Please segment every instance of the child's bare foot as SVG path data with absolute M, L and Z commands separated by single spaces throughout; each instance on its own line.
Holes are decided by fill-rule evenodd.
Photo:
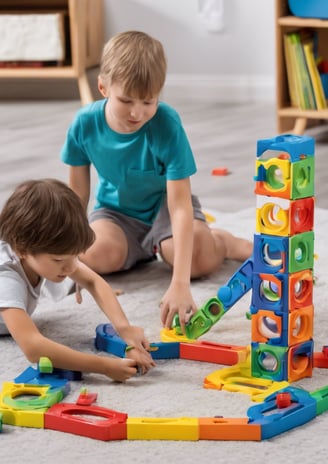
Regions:
M 223 241 L 226 250 L 225 257 L 227 259 L 235 260 L 243 262 L 249 258 L 252 254 L 253 250 L 253 243 L 246 239 L 241 238 L 233 235 L 229 232 L 221 229 L 217 229 L 213 228 L 212 231 L 213 234 L 218 240 Z

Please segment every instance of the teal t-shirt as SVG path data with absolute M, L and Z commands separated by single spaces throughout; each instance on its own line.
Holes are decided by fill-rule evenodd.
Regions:
M 82 108 L 77 114 L 68 131 L 64 145 L 61 152 L 61 159 L 64 163 L 74 166 L 93 165 L 98 175 L 98 182 L 96 188 L 96 199 L 95 208 L 106 207 L 140 220 L 148 224 L 152 224 L 166 194 L 166 181 L 183 179 L 190 176 L 196 172 L 196 166 L 193 154 L 179 116 L 175 110 L 167 104 L 160 102 L 156 114 L 142 128 L 135 132 L 121 134 L 114 131 L 108 126 L 105 117 L 106 99 L 94 102 Z

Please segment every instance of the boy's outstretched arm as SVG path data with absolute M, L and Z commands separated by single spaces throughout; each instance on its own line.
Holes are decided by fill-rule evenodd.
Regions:
M 116 381 L 124 382 L 137 373 L 135 360 L 129 359 L 112 358 L 107 356 L 100 356 L 93 354 L 83 353 L 51 340 L 41 334 L 31 318 L 23 309 L 15 308 L 6 308 L 1 311 L 3 319 L 10 333 L 25 355 L 29 362 L 33 363 L 37 363 L 41 357 L 48 357 L 54 366 L 61 369 L 102 374 Z
M 191 201 L 190 178 L 180 180 L 167 182 L 167 198 L 173 236 L 172 250 L 162 250 L 163 256 L 168 262 L 172 261 L 173 269 L 172 276 L 170 285 L 163 298 L 160 305 L 162 323 L 165 327 L 170 328 L 175 314 L 179 314 L 180 321 L 182 330 L 184 331 L 185 323 L 197 309 L 196 305 L 192 297 L 190 289 L 191 267 L 193 248 L 193 210 Z M 171 257 L 167 255 L 171 253 Z
M 83 288 L 87 290 L 94 298 L 96 302 L 113 325 L 115 329 L 120 336 L 129 345 L 135 348 L 129 356 L 133 358 L 140 367 L 144 374 L 151 368 L 156 365 L 148 351 L 150 347 L 150 343 L 144 334 L 144 330 L 140 327 L 132 326 L 129 322 L 111 286 L 100 276 L 83 263 L 79 262 L 78 268 L 70 277 Z
M 70 166 L 69 171 L 69 187 L 78 195 L 82 202 L 87 212 L 90 195 L 90 165 L 84 165 L 82 166 Z

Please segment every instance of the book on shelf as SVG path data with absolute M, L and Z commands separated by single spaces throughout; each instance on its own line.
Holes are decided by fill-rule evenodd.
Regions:
M 294 79 L 294 85 L 296 85 L 296 106 L 302 109 L 316 109 L 316 105 L 313 87 L 307 66 L 300 34 L 299 32 L 292 32 L 287 34 L 286 40 L 289 45 L 289 51 L 291 55 L 291 65 L 295 76 Z
M 321 79 L 317 65 L 314 53 L 314 48 L 313 41 L 309 40 L 309 41 L 304 42 L 303 47 L 307 65 L 311 79 L 312 84 L 314 92 L 316 104 L 316 107 L 318 110 L 327 108 L 327 104 Z
M 289 93 L 292 106 L 306 110 L 317 109 L 323 109 L 327 106 L 319 73 L 317 68 L 314 48 L 315 36 L 311 31 L 305 30 L 299 30 L 301 31 L 291 32 L 284 35 L 284 45 L 287 77 Z
M 292 43 L 290 37 L 286 33 L 283 37 L 284 44 L 285 58 L 286 65 L 287 79 L 289 94 L 292 106 L 297 107 L 302 107 L 301 97 L 302 93 L 299 78 L 298 80 L 297 69 L 296 56 L 292 47 Z
M 291 43 L 289 38 L 286 33 L 283 37 L 284 43 L 285 57 L 287 76 L 287 81 L 290 100 L 292 106 L 301 107 L 301 91 L 299 85 L 298 79 L 296 73 L 296 58 L 292 50 Z

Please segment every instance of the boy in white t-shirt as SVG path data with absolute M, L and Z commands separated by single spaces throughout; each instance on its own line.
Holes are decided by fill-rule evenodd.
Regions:
M 41 357 L 48 357 L 56 368 L 78 371 L 99 373 L 118 381 L 125 381 L 137 372 L 138 367 L 144 374 L 155 365 L 148 351 L 150 345 L 141 328 L 130 325 L 112 289 L 106 281 L 80 261 L 78 256 L 89 248 L 94 240 L 94 233 L 90 227 L 80 199 L 66 184 L 54 179 L 40 179 L 27 181 L 18 186 L 6 202 L 0 215 L 0 334 L 10 333 L 30 362 L 37 363 Z M 41 295 L 44 291 L 56 300 L 69 278 L 89 292 L 125 342 L 136 349 L 129 351 L 129 359 L 118 359 L 79 352 L 47 338 L 41 334 L 31 317 Z

